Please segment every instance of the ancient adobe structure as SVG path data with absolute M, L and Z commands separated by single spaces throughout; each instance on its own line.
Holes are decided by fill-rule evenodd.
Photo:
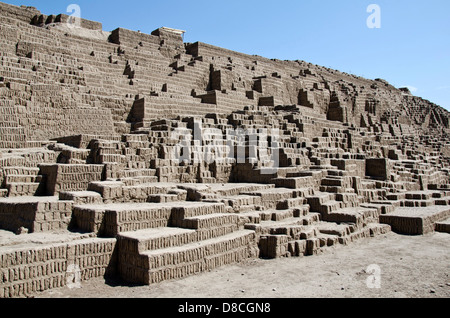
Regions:
M 203 43 L 185 43 L 178 32 L 163 27 L 148 34 L 120 29 L 105 33 L 100 23 L 80 19 L 74 28 L 66 15 L 46 16 L 33 8 L 0 4 L 0 298 L 26 296 L 47 289 L 78 284 L 91 278 L 113 275 L 127 282 L 147 284 L 183 277 L 250 258 L 313 255 L 333 246 L 393 231 L 403 234 L 421 234 L 436 230 L 449 232 L 450 207 L 449 170 L 450 159 L 449 112 L 380 79 L 370 80 L 300 61 L 280 61 L 242 54 Z

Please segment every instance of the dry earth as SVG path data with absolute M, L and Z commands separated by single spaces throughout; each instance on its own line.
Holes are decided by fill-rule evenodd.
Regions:
M 450 298 L 450 234 L 436 233 L 420 236 L 403 236 L 391 233 L 374 238 L 362 240 L 345 247 L 337 247 L 317 256 L 268 260 L 257 259 L 179 280 L 166 282 L 150 286 L 125 286 L 117 282 L 106 282 L 102 279 L 84 282 L 79 289 L 62 288 L 38 294 L 36 298 L 337 298 Z M 375 289 L 368 288 L 366 283 L 370 276 L 367 270 L 372 263 L 380 267 L 381 288 Z

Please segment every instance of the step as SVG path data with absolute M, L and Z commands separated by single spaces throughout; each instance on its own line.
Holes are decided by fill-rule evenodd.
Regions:
M 220 201 L 233 208 L 234 209 L 239 210 L 240 207 L 246 205 L 261 205 L 262 199 L 260 196 L 242 195 L 238 195 L 236 196 L 232 196 L 222 197 L 221 196 Z
M 415 208 L 417 207 L 397 208 L 394 212 L 384 215 L 380 215 L 380 223 L 390 225 L 393 231 L 400 234 L 413 235 L 423 235 L 434 231 L 435 227 L 435 223 L 448 219 L 450 216 L 450 207 L 446 206 L 429 206 L 431 207 Z
M 32 175 L 36 176 L 38 175 L 40 170 L 39 168 L 23 167 L 7 166 L 9 167 L 3 167 L 4 174 L 7 175 Z
M 142 252 L 167 248 L 187 244 L 198 241 L 197 235 L 197 231 L 189 229 L 163 227 L 161 228 L 147 229 L 129 232 L 122 232 L 117 235 L 120 253 L 131 254 L 138 254 Z
M 266 184 L 253 184 L 245 183 L 231 184 L 233 183 L 225 184 L 220 183 L 216 184 L 212 184 L 208 185 L 208 186 L 212 192 L 216 193 L 221 196 L 227 197 L 228 196 L 234 196 L 252 192 L 253 191 L 259 191 L 271 189 L 275 189 L 275 186 L 270 184 L 264 185 Z
M 161 203 L 176 202 L 183 201 L 178 194 L 154 194 L 156 195 L 152 195 L 148 196 L 147 202 L 152 203 Z
M 281 187 L 285 188 L 296 189 L 308 187 L 314 187 L 318 185 L 318 182 L 314 177 L 310 176 L 306 176 L 302 177 L 280 178 L 276 178 L 272 179 L 272 181 L 276 186 L 277 187 Z
M 146 251 L 139 254 L 139 258 L 132 262 L 122 263 L 119 270 L 123 279 L 130 282 L 150 285 L 164 281 L 181 278 L 207 271 L 212 270 L 221 266 L 237 263 L 250 258 L 256 258 L 259 253 L 255 231 L 242 230 L 230 234 L 215 238 L 198 242 L 156 250 Z
M 371 237 L 374 237 L 379 235 L 383 235 L 388 233 L 392 230 L 390 225 L 377 223 L 370 223 L 365 226 L 370 230 Z
M 284 219 L 281 221 L 272 221 L 274 220 L 267 221 L 261 220 L 259 224 L 246 224 L 245 227 L 247 229 L 254 230 L 259 235 L 264 235 L 278 233 L 283 232 L 288 233 L 288 230 L 283 230 L 286 229 L 294 228 L 309 226 L 316 223 L 320 221 L 320 214 L 316 213 L 310 213 L 305 216 L 289 218 Z
M 354 189 L 352 188 L 347 188 L 340 186 L 323 186 L 323 185 L 319 187 L 319 191 L 322 192 L 337 193 L 335 194 L 342 193 L 354 193 Z
M 343 237 L 349 235 L 355 231 L 356 231 L 357 227 L 353 224 L 341 224 L 332 222 L 328 222 L 322 221 L 315 225 L 316 228 L 320 233 L 332 235 L 339 237 Z
M 224 213 L 218 213 L 216 214 L 211 214 L 192 217 L 187 218 L 180 220 L 174 219 L 172 223 L 175 226 L 182 228 L 192 229 L 199 230 L 227 226 L 232 226 L 237 229 L 240 219 L 238 214 Z
M 62 200 L 69 201 L 73 201 L 74 205 L 89 204 L 103 204 L 103 200 L 100 194 L 96 192 L 90 191 L 75 191 L 71 192 L 60 192 L 59 195 L 59 199 Z
M 434 192 L 430 191 L 420 191 L 416 192 L 406 192 L 405 195 L 405 199 L 410 200 L 429 200 L 434 197 L 433 196 Z
M 358 202 L 358 196 L 356 193 L 352 192 L 343 192 L 345 193 L 340 193 L 336 194 L 336 200 L 339 201 L 346 203 L 347 202 Z
M 125 186 L 136 186 L 144 184 L 157 183 L 159 179 L 157 176 L 138 176 L 140 177 L 135 177 L 121 178 L 120 181 L 124 183 Z
M 291 256 L 304 256 L 320 254 L 324 248 L 327 248 L 335 246 L 339 244 L 346 245 L 359 239 L 377 236 L 388 233 L 391 229 L 389 225 L 374 223 L 369 223 L 366 227 L 359 229 L 353 226 L 343 225 L 338 225 L 333 223 L 321 222 L 304 230 L 301 234 L 302 239 L 289 241 L 288 248 Z
M 172 219 L 182 219 L 199 216 L 210 214 L 221 213 L 225 213 L 225 205 L 222 203 L 195 202 L 183 202 L 179 203 L 171 203 L 172 209 Z
M 442 221 L 440 221 L 435 223 L 435 231 L 438 232 L 446 233 L 450 234 L 450 218 L 447 219 Z
M 20 197 L 0 198 L 0 228 L 16 233 L 21 228 L 26 228 L 29 233 L 48 232 L 56 230 L 67 230 L 72 219 L 73 201 L 60 201 L 57 196 L 48 197 L 26 196 Z
M 308 201 L 303 197 L 297 197 L 299 198 L 287 199 L 277 201 L 276 208 L 278 210 L 284 210 L 293 208 L 297 207 L 301 207 L 306 205 L 306 201 Z M 309 209 L 309 204 L 308 207 Z
M 326 215 L 336 211 L 343 208 L 344 206 L 343 202 L 338 201 L 334 200 L 329 200 L 331 201 L 328 201 L 319 206 L 320 207 L 316 210 L 312 210 L 315 212 L 318 212 L 324 215 L 325 214 Z
M 429 199 L 425 200 L 421 199 L 417 200 L 410 199 L 406 199 L 401 202 L 401 206 L 404 207 L 425 207 L 434 206 L 436 202 L 436 200 L 434 199 Z M 442 201 L 443 200 L 439 201 L 442 202 Z
M 260 224 L 261 221 L 261 217 L 260 212 L 256 211 L 247 211 L 249 212 L 245 212 L 239 213 L 240 221 L 240 223 L 244 224 L 244 228 L 247 224 Z
M 276 203 L 281 200 L 295 198 L 299 195 L 299 192 L 293 189 L 281 188 L 275 188 L 271 189 L 266 189 L 257 191 L 245 192 L 241 193 L 242 195 L 259 196 L 261 199 L 261 204 L 264 208 L 268 209 L 272 209 L 276 208 Z
M 372 222 L 378 222 L 379 213 L 377 209 L 370 209 L 362 207 L 355 207 L 353 208 L 345 208 L 337 210 L 325 215 L 322 215 L 322 219 L 327 222 L 344 223 L 353 223 L 360 227 L 367 223 Z
M 343 186 L 346 182 L 347 181 L 342 178 L 334 178 L 329 177 L 322 179 L 321 184 L 323 186 L 334 186 L 343 187 Z
M 308 203 L 311 207 L 311 210 L 314 211 L 318 212 L 317 210 L 319 209 L 321 205 L 328 201 L 333 200 L 335 200 L 336 196 L 335 194 L 324 192 L 318 192 L 313 195 L 306 198 Z
M 402 192 L 400 193 L 393 193 L 386 195 L 387 200 L 397 201 L 401 201 L 406 199 L 406 193 Z
M 295 213 L 294 209 L 290 209 L 288 210 L 269 210 L 261 211 L 259 212 L 261 220 L 262 221 L 281 221 L 285 219 L 293 218 Z
M 38 183 L 42 181 L 42 176 L 38 175 L 30 175 L 14 174 L 10 174 L 5 176 L 4 181 L 5 184 L 14 183 Z
M 329 176 L 333 176 L 344 177 L 349 175 L 349 172 L 342 170 L 334 169 L 336 170 L 331 169 L 329 170 L 327 170 L 327 172 Z
M 387 214 L 393 212 L 396 208 L 396 207 L 390 204 L 378 203 L 363 203 L 359 206 L 366 208 L 372 208 L 377 209 L 379 214 Z
M 289 248 L 288 244 L 290 240 L 290 235 L 274 234 L 276 235 L 265 235 L 261 237 L 259 241 L 260 257 L 265 258 L 272 259 L 287 256 L 289 256 Z
M 401 207 L 402 201 L 400 200 L 392 200 L 388 201 L 378 200 L 374 200 L 370 201 L 370 204 L 375 204 L 389 206 L 393 207 L 394 209 L 400 207 Z
M 6 185 L 6 187 L 8 190 L 8 196 L 10 197 L 31 196 L 35 196 L 40 194 L 41 190 L 43 190 L 40 183 L 15 182 L 11 182 Z
M 450 205 L 450 196 L 445 196 L 438 199 L 435 199 L 435 205 Z

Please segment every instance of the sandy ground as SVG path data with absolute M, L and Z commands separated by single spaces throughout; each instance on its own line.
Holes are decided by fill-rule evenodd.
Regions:
M 117 282 L 106 282 L 102 278 L 83 283 L 79 289 L 62 288 L 38 294 L 35 298 L 338 298 L 450 298 L 450 234 L 436 233 L 420 236 L 403 236 L 391 233 L 374 238 L 361 240 L 348 246 L 341 246 L 331 249 L 320 255 L 297 258 L 287 258 L 272 260 L 251 260 L 180 280 L 165 282 L 150 286 L 125 286 Z M 379 273 L 370 271 L 370 265 L 376 265 Z M 378 281 L 381 288 L 375 288 Z

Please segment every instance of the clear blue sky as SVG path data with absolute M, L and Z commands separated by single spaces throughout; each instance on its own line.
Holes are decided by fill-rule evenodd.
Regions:
M 409 86 L 415 95 L 429 100 L 450 110 L 450 0 L 444 0 L 320 0 L 280 0 L 276 1 L 258 0 L 237 0 L 220 1 L 204 0 L 112 1 L 72 0 L 68 1 L 0 0 L 11 4 L 34 6 L 45 14 L 65 13 L 68 5 L 74 3 L 80 5 L 82 18 L 103 22 L 104 31 L 110 31 L 118 27 L 149 33 L 159 27 L 163 26 L 186 30 L 185 42 L 200 41 L 240 52 L 285 60 L 302 60 L 372 79 L 383 78 L 396 87 Z M 381 10 L 381 29 L 368 29 L 366 22 L 370 14 L 366 8 L 371 4 L 378 4 Z

